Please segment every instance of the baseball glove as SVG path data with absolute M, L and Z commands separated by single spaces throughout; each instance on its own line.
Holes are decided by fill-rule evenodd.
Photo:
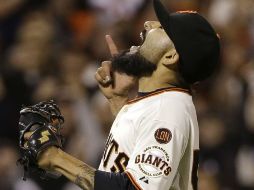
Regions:
M 19 145 L 22 151 L 22 157 L 18 161 L 19 164 L 23 165 L 24 169 L 24 175 L 23 179 L 26 180 L 27 175 L 35 172 L 39 173 L 40 177 L 44 178 L 51 177 L 55 178 L 59 177 L 60 174 L 46 171 L 38 167 L 37 162 L 38 155 L 49 147 L 54 146 L 62 148 L 62 143 L 63 139 L 60 133 L 60 130 L 64 122 L 64 118 L 61 113 L 58 107 L 53 100 L 45 101 L 31 106 L 23 107 L 20 112 L 19 127 L 20 134 L 19 139 Z M 25 135 L 30 134 L 27 136 Z

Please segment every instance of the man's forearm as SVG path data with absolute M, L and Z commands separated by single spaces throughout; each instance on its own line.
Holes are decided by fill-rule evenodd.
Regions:
M 66 177 L 71 181 L 83 189 L 88 190 L 93 190 L 94 188 L 94 183 L 95 169 L 81 161 L 75 158 L 59 149 L 58 150 L 58 154 L 53 158 L 52 162 L 52 166 L 53 170 L 57 171 L 64 175 Z
M 53 171 L 58 172 L 67 177 L 71 181 L 80 187 L 85 190 L 99 190 L 103 189 L 118 190 L 136 190 L 135 186 L 131 182 L 128 177 L 125 173 L 113 173 L 96 170 L 83 162 L 64 152 L 62 150 L 55 147 L 51 147 L 43 152 L 40 156 L 38 163 L 39 167 L 43 168 L 49 171 Z

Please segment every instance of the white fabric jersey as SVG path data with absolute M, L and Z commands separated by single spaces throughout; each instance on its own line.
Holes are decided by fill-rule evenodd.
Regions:
M 136 189 L 149 190 L 197 190 L 197 178 L 199 139 L 198 125 L 195 108 L 190 94 L 186 93 L 187 90 L 175 88 L 169 88 L 160 90 L 132 101 L 123 107 L 117 116 L 112 126 L 106 145 L 103 157 L 99 166 L 99 170 L 110 172 L 126 172 L 126 173 Z

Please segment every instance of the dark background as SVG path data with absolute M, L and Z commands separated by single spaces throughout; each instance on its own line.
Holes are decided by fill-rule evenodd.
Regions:
M 21 168 L 15 166 L 15 162 L 19 156 L 18 145 L 18 131 L 17 126 L 20 109 L 22 105 L 29 105 L 42 100 L 54 99 L 59 103 L 66 120 L 63 133 L 66 138 L 65 151 L 97 168 L 104 147 L 104 143 L 113 120 L 107 102 L 98 89 L 94 78 L 94 74 L 101 61 L 110 59 L 110 55 L 104 39 L 105 34 L 111 34 L 121 50 L 140 43 L 139 34 L 143 29 L 143 23 L 147 20 L 156 20 L 150 1 L 139 0 L 0 0 L 0 147 L 0 190 L 74 190 L 79 188 L 71 184 L 63 177 L 57 180 L 42 181 L 36 176 L 23 183 Z M 194 87 L 194 98 L 200 125 L 200 145 L 201 149 L 199 177 L 199 190 L 236 190 L 240 189 L 247 190 L 254 189 L 254 60 L 254 0 L 169 0 L 163 2 L 172 10 L 197 10 L 210 21 L 221 37 L 222 47 L 221 67 L 212 78 Z

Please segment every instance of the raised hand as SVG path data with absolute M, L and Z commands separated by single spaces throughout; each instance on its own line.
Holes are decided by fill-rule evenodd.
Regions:
M 122 97 L 127 98 L 129 90 L 136 84 L 136 78 L 126 75 L 127 74 L 112 71 L 111 66 L 111 61 L 104 61 L 101 63 L 101 67 L 98 68 L 95 77 L 103 94 L 104 94 L 106 98 L 111 99 L 117 96 L 118 97 Z M 110 51 L 111 56 L 114 56 L 118 54 L 118 49 L 110 35 L 106 35 L 105 38 Z
M 95 77 L 98 83 L 99 87 L 101 91 L 108 100 L 109 100 L 112 113 L 116 115 L 121 108 L 128 100 L 128 96 L 129 92 L 135 85 L 137 81 L 137 79 L 131 76 L 129 76 L 123 73 L 115 72 L 117 71 L 112 71 L 111 62 L 112 61 L 104 61 L 101 63 L 101 67 L 98 68 L 95 74 Z M 114 56 L 118 54 L 118 49 L 110 35 L 106 35 L 105 38 L 110 51 L 111 56 Z

